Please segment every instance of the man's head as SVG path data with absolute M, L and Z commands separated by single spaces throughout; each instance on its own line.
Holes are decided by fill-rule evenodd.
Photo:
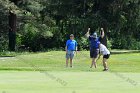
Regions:
M 72 33 L 70 36 L 71 41 L 72 40 L 74 39 L 74 35 Z
M 93 34 L 93 38 L 97 38 L 97 33 L 95 31 Z

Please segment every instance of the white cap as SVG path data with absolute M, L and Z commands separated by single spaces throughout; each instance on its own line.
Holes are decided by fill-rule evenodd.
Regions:
M 93 34 L 93 38 L 97 38 L 97 33 L 95 31 Z

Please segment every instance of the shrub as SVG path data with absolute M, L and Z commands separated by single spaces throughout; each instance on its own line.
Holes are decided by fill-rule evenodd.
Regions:
M 25 49 L 27 49 L 34 52 L 43 50 L 45 47 L 46 49 L 45 42 L 46 44 L 45 40 L 49 37 L 53 36 L 53 35 L 49 30 L 49 28 L 45 25 L 40 25 L 36 26 L 35 24 L 27 23 L 29 24 L 25 24 L 21 32 L 22 33 L 18 33 L 17 38 L 18 47 L 23 46 L 25 46 Z

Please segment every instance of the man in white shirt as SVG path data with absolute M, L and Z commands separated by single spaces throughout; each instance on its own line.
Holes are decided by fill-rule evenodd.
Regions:
M 103 56 L 103 62 L 104 70 L 102 71 L 107 71 L 108 69 L 107 63 L 107 59 L 109 59 L 110 55 L 110 51 L 107 49 L 105 45 L 101 44 L 99 46 L 100 54 L 98 58 L 99 59 L 102 54 Z

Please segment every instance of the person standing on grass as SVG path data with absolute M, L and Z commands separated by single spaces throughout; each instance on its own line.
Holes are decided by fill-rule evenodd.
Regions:
M 97 67 L 96 63 L 99 53 L 99 46 L 100 42 L 98 36 L 97 38 L 97 34 L 95 31 L 91 36 L 90 33 L 90 28 L 88 28 L 88 32 L 86 33 L 86 37 L 89 38 L 90 44 L 90 58 L 92 58 L 91 67 L 90 68 L 94 67 L 93 66 L 93 64 L 96 69 Z M 100 38 L 104 37 L 104 32 L 103 32 L 100 37 L 102 37 Z
M 107 60 L 107 58 L 108 60 L 110 56 L 110 52 L 105 45 L 101 44 L 99 44 L 100 55 L 99 55 L 98 59 L 100 59 L 100 56 L 103 55 L 103 62 L 104 70 L 102 71 L 108 71 Z
M 74 35 L 72 34 L 71 33 L 70 38 L 71 39 L 67 40 L 66 45 L 66 49 L 65 47 L 66 53 L 66 67 L 68 67 L 68 64 L 70 58 L 70 67 L 72 67 L 73 60 L 75 52 L 77 53 L 77 43 L 75 39 L 74 41 Z

